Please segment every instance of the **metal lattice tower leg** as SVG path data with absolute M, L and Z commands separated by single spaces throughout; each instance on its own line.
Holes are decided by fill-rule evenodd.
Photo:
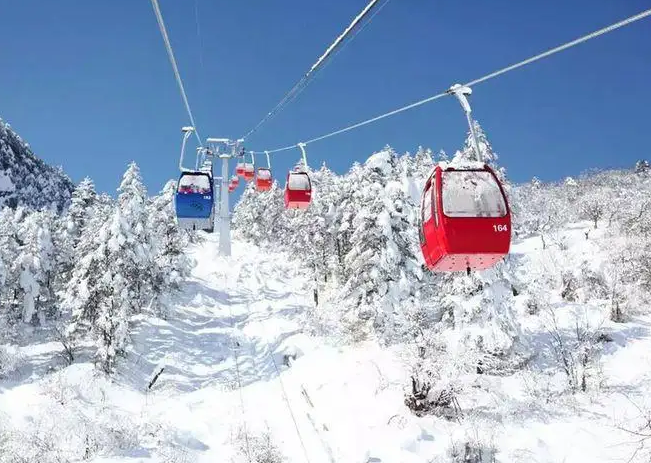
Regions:
M 229 205 L 229 193 L 228 189 L 229 171 L 228 161 L 231 156 L 224 154 L 219 156 L 222 160 L 222 163 L 220 213 L 220 227 L 219 252 L 221 256 L 231 256 L 230 222 Z

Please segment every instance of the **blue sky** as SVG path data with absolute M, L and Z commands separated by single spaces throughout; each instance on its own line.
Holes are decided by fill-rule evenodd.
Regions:
M 0 116 L 17 130 L 48 163 L 62 166 L 76 182 L 89 175 L 100 190 L 113 194 L 128 161 L 135 160 L 140 166 L 150 193 L 158 191 L 167 179 L 176 177 L 181 126 L 188 123 L 149 0 L 73 1 L 25 0 L 5 3 L 2 8 L 0 86 Z M 471 0 L 464 2 L 413 0 L 391 0 L 375 20 L 324 69 L 300 97 L 250 139 L 247 147 L 258 150 L 283 146 L 313 137 L 437 93 L 456 82 L 467 81 L 650 7 L 648 0 L 530 0 Z M 647 136 L 651 93 L 651 19 L 647 19 L 474 88 L 472 101 L 475 112 L 513 182 L 537 177 L 551 181 L 592 168 L 631 166 L 637 159 L 651 157 Z M 275 0 L 159 0 L 202 137 L 240 137 L 262 117 L 300 77 L 365 4 L 367 0 Z M 459 105 L 450 97 L 307 147 L 310 164 L 317 167 L 324 161 L 338 173 L 389 143 L 399 152 L 415 151 L 419 145 L 454 152 L 464 141 L 466 126 Z M 298 148 L 272 158 L 275 173 L 282 177 L 299 156 Z M 194 8 L 198 1 L 200 38 L 198 34 Z

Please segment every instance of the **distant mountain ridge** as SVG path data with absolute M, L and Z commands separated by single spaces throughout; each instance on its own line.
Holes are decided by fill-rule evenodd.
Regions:
M 32 209 L 50 208 L 53 204 L 60 212 L 68 203 L 75 186 L 71 179 L 59 168 L 52 167 L 34 155 L 26 142 L 11 129 L 9 124 L 0 119 L 0 207 L 7 206 L 14 208 L 22 206 Z

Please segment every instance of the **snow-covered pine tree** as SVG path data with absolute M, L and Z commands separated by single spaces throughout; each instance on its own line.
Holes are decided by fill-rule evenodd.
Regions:
M 265 245 L 271 242 L 277 242 L 278 238 L 284 235 L 285 218 L 284 216 L 283 193 L 275 180 L 270 190 L 265 192 L 257 191 L 254 184 L 247 184 L 233 212 L 233 227 L 243 238 L 252 242 L 257 245 Z
M 43 323 L 47 316 L 51 316 L 58 311 L 53 273 L 56 268 L 56 259 L 55 250 L 52 240 L 51 231 L 55 219 L 51 212 L 44 211 L 30 213 L 21 225 L 20 234 L 22 241 L 17 260 L 19 271 L 19 283 L 17 296 L 22 300 L 22 320 L 26 323 Z
M 337 191 L 337 203 L 332 211 L 332 216 L 329 233 L 333 236 L 335 257 L 334 261 L 335 269 L 334 277 L 343 285 L 349 278 L 351 270 L 346 263 L 346 256 L 352 250 L 351 239 L 354 230 L 353 225 L 353 219 L 357 214 L 359 207 L 360 185 L 360 179 L 364 179 L 364 166 L 358 162 L 354 162 L 347 174 L 336 179 L 335 188 Z
M 62 224 L 53 237 L 59 256 L 57 279 L 63 282 L 68 281 L 76 260 L 80 257 L 77 247 L 87 223 L 89 221 L 93 211 L 93 207 L 97 201 L 97 195 L 93 182 L 90 178 L 86 177 L 78 184 L 72 194 L 70 205 L 62 219 Z
M 71 202 L 67 212 L 67 216 L 68 222 L 67 227 L 73 237 L 77 240 L 80 238 L 83 229 L 88 221 L 90 208 L 97 202 L 97 195 L 93 181 L 87 177 L 80 182 L 72 193 Z
M 16 298 L 19 286 L 19 268 L 16 264 L 18 259 L 19 245 L 16 220 L 16 215 L 21 213 L 7 207 L 3 207 L 0 211 L 0 337 L 2 337 L 3 332 L 8 326 L 12 326 L 21 319 L 22 312 L 20 309 L 23 304 L 19 304 Z
M 152 295 L 151 289 L 153 280 L 159 273 L 152 244 L 151 234 L 148 226 L 147 207 L 147 192 L 141 177 L 139 167 L 133 162 L 128 166 L 118 190 L 117 211 L 118 219 L 113 221 L 120 224 L 119 230 L 114 230 L 116 235 L 112 244 L 115 253 L 119 255 L 119 273 L 129 281 L 130 305 L 130 313 L 139 313 L 143 306 L 150 302 Z
M 313 193 L 310 206 L 307 210 L 288 214 L 292 216 L 291 222 L 295 237 L 292 246 L 293 250 L 303 261 L 308 269 L 314 272 L 314 278 L 319 284 L 327 282 L 332 272 L 332 254 L 334 250 L 333 238 L 330 232 L 330 223 L 334 214 L 333 208 L 338 204 L 338 192 L 334 183 L 335 174 L 324 164 L 319 169 L 310 173 L 313 189 Z
M 506 176 L 506 168 L 497 165 L 498 156 L 493 149 L 489 141 L 485 132 L 477 120 L 473 120 L 473 122 L 478 141 L 480 154 L 480 161 L 489 165 L 494 170 L 496 175 L 507 191 L 511 189 Z M 453 160 L 464 161 L 476 161 L 476 157 L 472 135 L 468 129 L 464 145 L 461 151 L 457 151 Z
M 74 270 L 66 295 L 67 305 L 72 309 L 72 321 L 68 331 L 71 336 L 78 337 L 90 332 L 96 342 L 98 358 L 104 371 L 108 373 L 113 371 L 117 357 L 124 352 L 128 338 L 128 324 L 131 316 L 139 312 L 145 300 L 151 296 L 152 276 L 158 274 L 152 250 L 150 233 L 147 228 L 146 193 L 136 163 L 131 163 L 125 173 L 119 189 L 118 201 L 109 217 L 103 223 L 93 219 L 89 221 L 78 247 L 84 253 Z M 100 213 L 106 213 L 106 199 L 100 198 L 97 208 Z
M 416 184 L 420 194 L 428 177 L 431 173 L 435 165 L 433 152 L 430 148 L 426 149 L 421 146 L 420 145 L 413 158 L 414 171 L 413 176 L 416 180 Z M 445 152 L 441 151 L 442 155 L 445 156 Z
M 178 291 L 182 282 L 189 275 L 191 267 L 190 260 L 185 252 L 188 245 L 187 234 L 183 234 L 176 221 L 173 201 L 176 190 L 176 181 L 170 179 L 158 196 L 154 197 L 148 208 L 148 227 L 152 235 L 155 255 L 155 274 L 152 279 L 152 290 L 154 297 L 155 310 L 166 317 L 168 310 L 168 296 Z
M 400 306 L 414 298 L 417 287 L 422 277 L 420 264 L 414 252 L 415 230 L 409 220 L 408 202 L 397 177 L 395 152 L 388 148 L 371 156 L 362 167 L 351 172 L 354 177 L 351 184 L 356 186 L 351 198 L 356 205 L 356 212 L 351 221 L 350 250 L 345 257 L 345 263 L 347 279 L 342 289 L 343 305 L 353 310 L 347 310 L 347 321 L 353 325 L 363 322 L 366 330 L 374 329 L 381 339 L 387 342 L 393 340 L 402 329 L 404 321 L 399 314 Z
M 645 174 L 649 172 L 651 170 L 651 166 L 649 162 L 648 161 L 643 159 L 644 160 L 638 160 L 635 165 L 635 173 L 641 174 Z

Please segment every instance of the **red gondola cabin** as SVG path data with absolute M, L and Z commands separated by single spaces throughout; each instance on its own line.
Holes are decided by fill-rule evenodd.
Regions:
M 241 162 L 236 163 L 236 167 L 235 172 L 237 176 L 244 176 L 245 172 L 245 163 Z
M 312 191 L 310 178 L 306 172 L 297 171 L 293 171 L 288 173 L 284 195 L 284 201 L 286 209 L 305 209 L 310 205 Z
M 257 173 L 256 182 L 256 186 L 259 191 L 270 191 L 272 184 L 272 177 L 270 169 L 259 167 Z
M 255 175 L 255 170 L 253 164 L 246 163 L 244 166 L 244 170 L 243 175 L 244 180 L 248 182 L 254 179 Z
M 479 165 L 475 168 L 456 168 L 437 165 L 427 181 L 422 195 L 420 237 L 421 247 L 427 267 L 431 270 L 437 272 L 473 270 L 482 270 L 492 267 L 509 252 L 511 236 L 511 219 L 509 206 L 503 188 L 492 169 L 486 165 Z

